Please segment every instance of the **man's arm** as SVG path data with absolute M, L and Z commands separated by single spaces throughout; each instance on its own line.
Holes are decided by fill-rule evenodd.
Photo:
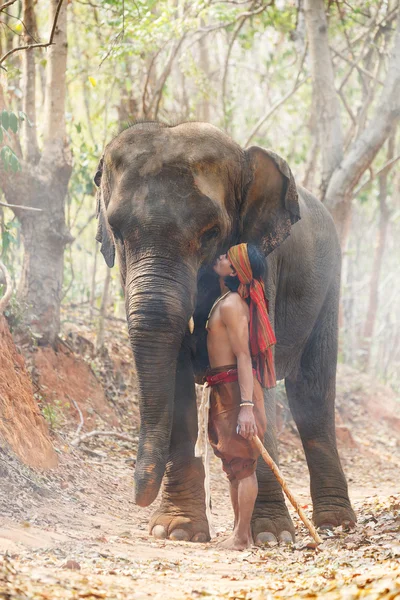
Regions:
M 252 364 L 249 346 L 249 341 L 248 318 L 243 302 L 239 297 L 231 296 L 230 301 L 221 306 L 221 319 L 226 328 L 232 350 L 235 355 L 237 360 L 238 380 L 241 398 L 241 402 L 248 401 L 253 401 L 253 379 Z M 253 407 L 249 405 L 241 407 L 238 418 L 239 432 L 245 439 L 251 439 L 257 432 L 253 411 Z

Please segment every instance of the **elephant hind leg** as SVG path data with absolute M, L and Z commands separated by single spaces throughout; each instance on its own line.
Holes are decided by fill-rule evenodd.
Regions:
M 347 483 L 341 465 L 337 449 L 335 427 L 335 397 L 337 354 L 337 284 L 328 292 L 325 302 L 301 357 L 297 370 L 285 380 L 286 389 L 290 408 L 299 431 L 305 452 L 309 470 L 314 522 L 318 527 L 354 526 L 356 518 L 349 499 Z

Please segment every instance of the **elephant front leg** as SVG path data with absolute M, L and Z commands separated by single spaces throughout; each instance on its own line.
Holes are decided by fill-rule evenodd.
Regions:
M 194 448 L 197 436 L 197 413 L 194 380 L 190 358 L 187 352 L 182 349 L 178 361 L 173 424 L 171 438 L 169 459 L 164 477 L 161 504 L 152 517 L 150 523 L 150 532 L 155 538 L 199 542 L 207 542 L 210 538 L 209 527 L 205 510 L 204 471 L 202 460 L 194 457 Z
M 162 495 L 161 505 L 152 516 L 150 523 L 150 531 L 156 539 L 168 539 L 180 541 L 207 542 L 210 538 L 209 527 L 205 512 L 204 483 L 204 471 L 201 459 L 194 458 L 189 460 L 182 457 L 178 461 L 170 460 L 168 464 Z
M 252 519 L 253 540 L 258 546 L 266 543 L 279 541 L 285 543 L 290 543 L 295 540 L 295 530 L 285 502 L 282 490 L 271 470 L 260 457 L 258 461 L 257 476 L 259 489 Z M 276 434 L 275 389 L 264 391 L 267 422 L 267 431 L 264 438 L 264 444 L 274 461 L 278 463 L 278 456 Z

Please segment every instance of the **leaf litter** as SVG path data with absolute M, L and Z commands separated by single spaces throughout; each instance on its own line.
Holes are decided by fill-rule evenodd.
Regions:
M 19 542 L 4 554 L 0 564 L 0 598 L 41 600 L 48 599 L 110 598 L 115 599 L 175 598 L 184 600 L 194 598 L 259 600 L 273 598 L 344 598 L 348 599 L 371 598 L 390 600 L 400 596 L 400 495 L 380 496 L 374 495 L 354 503 L 360 521 L 354 531 L 322 531 L 323 544 L 315 548 L 310 546 L 310 539 L 302 523 L 294 514 L 298 542 L 292 546 L 254 547 L 244 552 L 230 552 L 218 550 L 214 541 L 205 545 L 154 540 L 138 529 L 146 518 L 138 509 L 113 514 L 106 513 L 100 527 L 102 535 L 94 521 L 100 516 L 95 511 L 88 519 L 92 526 L 79 529 L 80 520 L 73 519 L 66 506 L 62 518 L 55 512 L 51 519 L 36 511 L 36 522 L 40 528 L 26 526 L 27 520 L 20 524 L 20 529 L 38 534 L 44 529 L 47 518 L 47 529 L 65 534 L 65 525 L 71 525 L 68 537 L 33 547 Z M 220 517 L 227 504 L 222 501 L 226 491 L 222 487 L 216 496 L 218 504 L 215 510 Z M 80 510 L 85 506 L 86 496 L 78 500 Z M 231 515 L 227 514 L 225 520 L 228 526 Z M 213 478 L 219 477 L 214 468 Z

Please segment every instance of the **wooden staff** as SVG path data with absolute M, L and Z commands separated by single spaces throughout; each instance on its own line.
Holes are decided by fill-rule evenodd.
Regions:
M 323 542 L 314 526 L 307 517 L 300 505 L 289 489 L 285 480 L 276 464 L 271 457 L 257 435 L 252 440 L 260 452 L 263 459 L 271 469 L 286 495 L 303 522 L 308 529 L 311 535 L 317 544 L 321 544 Z

